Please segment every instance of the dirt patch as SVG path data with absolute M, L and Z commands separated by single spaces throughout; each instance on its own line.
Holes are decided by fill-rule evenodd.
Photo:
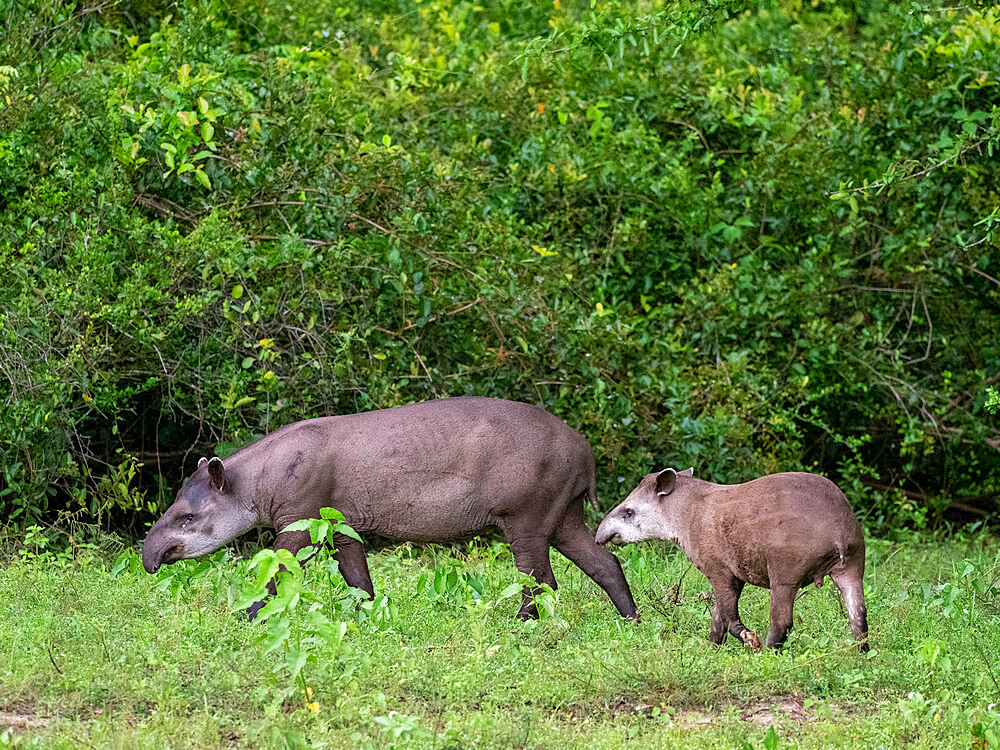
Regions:
M 653 706 L 648 704 L 632 701 L 624 697 L 619 697 L 605 703 L 605 709 L 611 713 L 622 714 L 641 714 L 649 717 L 653 715 Z
M 808 697 L 780 693 L 765 697 L 752 699 L 740 699 L 730 696 L 710 705 L 688 702 L 677 703 L 668 697 L 658 699 L 654 697 L 634 698 L 619 696 L 603 704 L 603 710 L 593 706 L 589 708 L 578 704 L 564 709 L 571 720 L 576 721 L 589 717 L 605 720 L 609 717 L 641 717 L 660 722 L 667 728 L 698 729 L 714 725 L 734 714 L 742 721 L 755 727 L 765 728 L 785 721 L 800 725 L 823 720 L 823 711 L 817 716 L 816 707 L 826 706 L 836 715 L 847 717 L 860 714 L 867 715 L 875 713 L 877 709 L 872 708 L 865 710 L 853 705 L 816 702 Z
M 717 717 L 694 709 L 687 708 L 674 712 L 670 710 L 665 711 L 671 716 L 666 722 L 667 727 L 695 728 L 699 726 L 705 726 L 713 724 Z M 644 703 L 632 701 L 624 697 L 619 697 L 605 704 L 605 710 L 615 714 L 638 714 L 650 718 L 659 714 L 659 707 Z
M 40 717 L 29 711 L 19 711 L 11 709 L 0 711 L 0 730 L 12 729 L 15 733 L 22 731 L 41 728 L 46 726 L 49 722 L 49 718 Z
M 687 729 L 712 725 L 721 719 L 728 709 L 734 709 L 742 721 L 761 727 L 767 727 L 783 721 L 790 721 L 800 724 L 818 721 L 812 702 L 800 696 L 789 694 L 778 694 L 748 701 L 725 701 L 714 707 L 703 707 L 691 705 L 675 709 L 646 703 L 619 696 L 603 705 L 608 713 L 622 715 L 639 715 L 651 718 L 661 715 L 661 711 L 668 716 L 667 726 L 675 726 Z M 850 706 L 830 705 L 831 709 L 848 715 L 858 712 Z
M 785 694 L 772 696 L 767 699 L 760 700 L 741 706 L 739 713 L 741 719 L 759 726 L 770 726 L 783 719 L 790 719 L 798 723 L 812 722 L 816 720 L 815 713 L 811 706 L 806 708 L 802 697 Z

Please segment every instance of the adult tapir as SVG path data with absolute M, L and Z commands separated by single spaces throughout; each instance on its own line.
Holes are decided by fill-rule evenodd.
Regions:
M 596 543 L 584 523 L 584 497 L 596 503 L 594 455 L 585 439 L 558 418 L 533 405 L 492 398 L 461 397 L 423 402 L 357 414 L 310 419 L 288 425 L 225 458 L 200 459 L 196 472 L 184 483 L 172 505 L 149 531 L 142 550 L 144 569 L 154 574 L 161 565 L 209 553 L 256 526 L 269 526 L 279 531 L 275 546 L 296 553 L 311 542 L 307 531 L 281 531 L 295 521 L 318 517 L 322 507 L 338 508 L 354 530 L 412 542 L 446 542 L 469 538 L 489 527 L 500 527 L 510 546 L 517 569 L 554 588 L 556 584 L 548 556 L 553 545 L 605 590 L 622 616 L 637 619 L 637 609 L 617 557 Z M 375 595 L 362 543 L 342 535 L 335 542 L 338 566 L 348 584 Z M 538 616 L 527 591 L 518 616 Z M 263 602 L 247 610 L 252 620 Z

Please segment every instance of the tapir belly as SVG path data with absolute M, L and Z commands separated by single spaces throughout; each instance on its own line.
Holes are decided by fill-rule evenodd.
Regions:
M 497 521 L 492 512 L 492 498 L 484 497 L 482 489 L 474 479 L 446 473 L 422 472 L 417 476 L 411 471 L 410 476 L 414 481 L 398 492 L 373 496 L 366 493 L 356 493 L 363 496 L 343 500 L 338 509 L 344 513 L 347 523 L 360 532 L 371 532 L 392 539 L 419 542 L 447 542 L 470 538 Z

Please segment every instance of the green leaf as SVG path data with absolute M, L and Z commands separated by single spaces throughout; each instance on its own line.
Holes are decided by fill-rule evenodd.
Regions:
M 300 651 L 290 647 L 287 653 L 286 658 L 286 664 L 289 670 L 290 676 L 293 680 L 297 677 L 302 668 L 306 664 L 308 657 L 308 652 L 305 650 Z
M 334 527 L 334 531 L 349 537 L 358 541 L 362 541 L 360 536 L 351 526 L 344 524 L 336 524 Z
M 501 591 L 499 597 L 502 599 L 507 599 L 521 593 L 523 586 L 519 583 L 515 583 L 509 585 Z
M 198 124 L 197 114 L 192 111 L 178 111 L 176 117 L 185 127 L 192 127 Z
M 202 169 L 198 168 L 195 172 L 195 176 L 198 181 L 207 189 L 211 189 L 211 183 L 206 173 Z

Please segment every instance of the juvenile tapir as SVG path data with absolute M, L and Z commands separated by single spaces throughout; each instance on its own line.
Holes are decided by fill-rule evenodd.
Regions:
M 255 526 L 270 526 L 279 531 L 275 546 L 296 553 L 311 542 L 307 531 L 281 531 L 295 521 L 318 517 L 322 507 L 338 508 L 354 530 L 412 542 L 445 542 L 470 538 L 488 527 L 500 527 L 509 543 L 517 569 L 554 588 L 556 583 L 548 557 L 553 545 L 605 590 L 622 616 L 636 619 L 637 609 L 617 557 L 595 543 L 584 523 L 584 497 L 596 503 L 594 455 L 584 438 L 556 417 L 533 405 L 491 398 L 463 397 L 437 400 L 357 414 L 310 419 L 288 425 L 224 459 L 201 460 L 195 473 L 184 483 L 170 509 L 152 526 L 143 544 L 143 567 L 152 574 L 163 564 L 212 552 Z M 362 543 L 342 535 L 335 542 L 338 566 L 348 584 L 375 595 Z M 538 616 L 526 591 L 519 616 Z M 247 611 L 252 619 L 263 605 L 262 601 Z
M 867 651 L 867 616 L 863 588 L 865 545 L 861 528 L 844 494 L 828 479 L 811 473 L 778 473 L 738 485 L 720 485 L 694 478 L 691 468 L 680 473 L 670 468 L 647 475 L 625 500 L 602 520 L 595 538 L 599 544 L 635 542 L 652 538 L 674 541 L 709 580 L 714 597 L 709 640 L 722 644 L 727 632 L 758 649 L 761 639 L 741 622 L 737 603 L 746 583 L 770 589 L 769 647 L 781 648 L 793 623 L 793 604 L 798 590 L 813 582 L 819 588 L 829 574 L 844 596 L 852 632 L 862 651 Z

